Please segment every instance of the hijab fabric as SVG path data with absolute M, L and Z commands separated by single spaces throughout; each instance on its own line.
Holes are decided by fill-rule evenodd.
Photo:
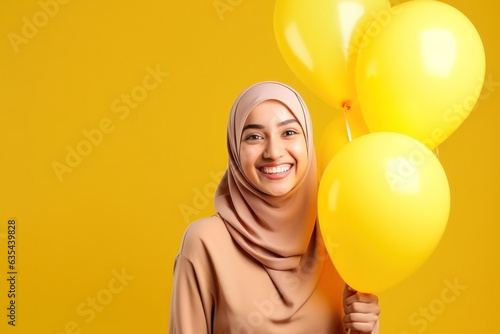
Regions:
M 279 316 L 283 319 L 291 317 L 295 311 L 305 303 L 315 288 L 324 263 L 326 254 L 319 230 L 316 226 L 317 210 L 317 178 L 316 159 L 312 134 L 312 125 L 309 113 L 305 104 L 297 92 L 287 85 L 276 82 L 261 82 L 248 87 L 235 100 L 230 112 L 227 129 L 227 146 L 229 157 L 228 167 L 218 186 L 215 196 L 215 207 L 232 237 L 239 246 L 263 266 L 276 287 L 285 305 Z M 268 100 L 276 100 L 284 104 L 296 118 L 301 126 L 305 137 L 308 157 L 306 172 L 301 180 L 284 196 L 272 196 L 264 193 L 252 185 L 247 179 L 242 170 L 239 153 L 243 128 L 248 115 L 258 104 Z

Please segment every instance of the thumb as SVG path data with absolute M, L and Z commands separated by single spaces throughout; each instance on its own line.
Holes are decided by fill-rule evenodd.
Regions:
M 346 283 L 344 287 L 343 294 L 343 302 L 344 308 L 346 308 L 346 304 L 345 303 L 347 298 L 348 298 L 351 296 L 356 294 L 357 292 L 357 290 L 356 290 L 351 287 Z

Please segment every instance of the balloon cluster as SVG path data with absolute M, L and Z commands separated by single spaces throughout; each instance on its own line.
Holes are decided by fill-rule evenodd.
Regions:
M 460 11 L 442 2 L 430 0 L 412 0 L 393 6 L 386 0 L 276 0 L 274 20 L 275 35 L 281 52 L 289 67 L 308 88 L 334 108 L 341 110 L 327 128 L 319 150 L 320 167 L 323 173 L 318 196 L 318 210 L 320 226 L 331 258 L 343 279 L 356 290 L 374 292 L 385 290 L 406 278 L 424 263 L 439 243 L 449 217 L 450 195 L 446 174 L 433 150 L 458 128 L 473 109 L 480 95 L 485 75 L 485 55 L 480 36 L 473 25 Z

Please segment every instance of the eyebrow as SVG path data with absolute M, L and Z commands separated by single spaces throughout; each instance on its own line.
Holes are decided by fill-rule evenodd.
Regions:
M 242 132 L 243 132 L 248 129 L 264 129 L 264 126 L 260 124 L 249 124 L 243 128 Z M 277 124 L 278 127 L 281 127 L 287 125 L 291 123 L 297 123 L 299 122 L 295 119 L 288 119 Z
M 287 120 L 286 120 L 282 122 L 278 123 L 278 127 L 281 127 L 287 125 L 291 123 L 297 123 L 299 122 L 295 119 L 289 119 Z
M 259 124 L 249 124 L 243 128 L 242 132 L 243 132 L 248 129 L 264 129 L 264 126 Z

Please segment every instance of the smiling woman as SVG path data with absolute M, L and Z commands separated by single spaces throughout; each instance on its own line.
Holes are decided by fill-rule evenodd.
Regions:
M 268 100 L 261 103 L 254 108 L 246 120 L 243 131 L 240 151 L 241 167 L 249 182 L 256 188 L 269 195 L 276 196 L 286 195 L 303 177 L 307 168 L 307 148 L 302 128 L 297 120 L 285 105 L 276 100 Z
M 359 333 L 378 333 L 378 302 L 376 296 L 349 290 L 336 272 L 326 250 L 317 222 L 317 181 L 316 158 L 312 137 L 312 124 L 308 110 L 300 96 L 291 88 L 278 82 L 262 82 L 249 87 L 238 96 L 230 112 L 227 131 L 228 167 L 218 187 L 214 200 L 217 214 L 194 222 L 186 229 L 180 249 L 175 261 L 169 333 L 231 334 L 248 333 L 330 334 L 352 329 Z

